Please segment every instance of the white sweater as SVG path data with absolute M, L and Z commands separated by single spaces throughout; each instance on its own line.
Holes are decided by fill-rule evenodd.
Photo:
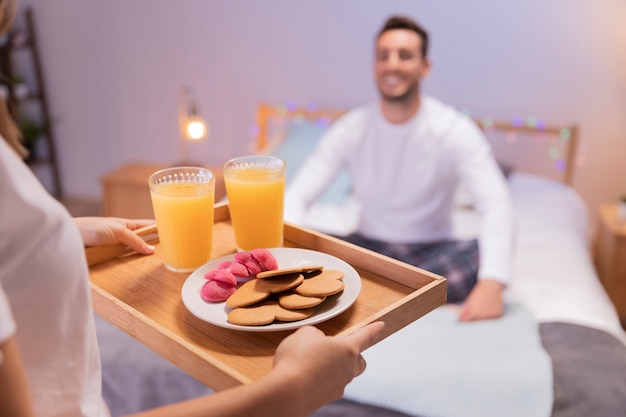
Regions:
M 453 198 L 458 182 L 462 181 L 473 198 L 476 209 L 483 215 L 482 230 L 479 237 L 480 259 L 479 277 L 508 283 L 510 272 L 513 232 L 512 209 L 506 182 L 492 154 L 490 146 L 481 131 L 468 117 L 432 97 L 423 96 L 419 112 L 408 123 L 392 124 L 386 121 L 377 104 L 357 108 L 338 120 L 321 139 L 318 148 L 307 159 L 287 188 L 286 202 L 292 217 L 286 220 L 298 223 L 308 208 L 342 168 L 347 168 L 351 178 L 354 196 L 360 205 L 361 215 L 358 232 L 369 238 L 395 243 L 410 243 L 435 241 L 452 237 L 452 215 Z

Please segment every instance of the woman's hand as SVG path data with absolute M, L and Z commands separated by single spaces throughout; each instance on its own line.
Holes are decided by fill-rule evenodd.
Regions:
M 298 412 L 306 410 L 310 412 L 327 403 L 342 398 L 346 384 L 365 370 L 366 364 L 360 353 L 381 339 L 384 327 L 384 322 L 376 322 L 363 327 L 350 335 L 327 336 L 320 330 L 311 326 L 303 327 L 285 339 L 278 347 L 275 353 L 273 375 L 279 375 L 283 382 L 290 381 L 294 392 L 294 402 L 299 404 Z M 294 409 L 292 415 L 299 415 Z
M 154 253 L 154 247 L 148 244 L 139 236 L 132 231 L 155 223 L 155 221 L 146 219 L 138 220 L 125 219 L 112 217 L 79 217 L 74 219 L 80 231 L 85 246 L 98 246 L 118 244 L 122 244 L 129 247 L 140 254 L 148 255 Z
M 248 384 L 244 384 L 206 396 L 132 415 L 136 417 L 168 417 L 174 415 L 183 415 L 189 417 L 211 416 L 230 417 L 252 416 L 259 417 L 303 417 L 311 415 L 317 408 L 342 397 L 346 384 L 365 370 L 365 362 L 360 353 L 383 337 L 384 322 L 376 322 L 367 325 L 348 335 L 327 336 L 320 330 L 311 326 L 304 326 L 283 340 L 276 350 L 273 369 L 266 375 Z

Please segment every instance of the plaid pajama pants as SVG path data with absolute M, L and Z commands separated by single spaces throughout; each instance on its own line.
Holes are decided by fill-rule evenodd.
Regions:
M 395 244 L 367 238 L 357 233 L 355 233 L 341 238 L 349 242 L 442 276 L 447 279 L 447 303 L 463 302 L 476 283 L 479 264 L 478 240 L 456 241 L 450 240 L 424 243 L 402 244 Z

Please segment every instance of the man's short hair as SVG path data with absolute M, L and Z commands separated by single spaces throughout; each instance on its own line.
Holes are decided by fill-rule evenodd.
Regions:
M 391 16 L 387 20 L 378 34 L 377 39 L 381 37 L 383 33 L 389 30 L 400 29 L 404 29 L 413 31 L 421 37 L 422 53 L 424 58 L 427 56 L 429 39 L 428 33 L 425 29 L 412 19 L 406 16 Z

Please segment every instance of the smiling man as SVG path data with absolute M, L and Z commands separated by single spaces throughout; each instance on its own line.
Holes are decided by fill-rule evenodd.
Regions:
M 510 199 L 504 178 L 482 133 L 468 117 L 436 99 L 422 94 L 419 85 L 430 72 L 427 32 L 409 17 L 395 16 L 388 19 L 376 37 L 374 73 L 380 97 L 377 103 L 356 108 L 337 121 L 320 140 L 318 147 L 289 184 L 286 195 L 287 220 L 300 223 L 307 209 L 344 167 L 350 173 L 354 196 L 359 203 L 361 212 L 357 231 L 344 238 L 351 242 L 446 277 L 448 281 L 448 302 L 460 304 L 459 320 L 469 321 L 501 317 L 504 311 L 503 292 L 510 275 L 513 227 Z M 458 241 L 453 239 L 452 214 L 454 195 L 460 181 L 466 186 L 482 216 L 482 229 L 478 240 Z
M 412 117 L 418 110 L 420 101 L 420 80 L 426 77 L 430 70 L 430 62 L 427 57 L 428 43 L 428 35 L 422 28 L 407 19 L 401 18 L 394 18 L 389 20 L 385 27 L 378 37 L 375 54 L 375 65 L 374 69 L 378 88 L 382 98 L 381 105 L 385 116 L 391 123 L 403 123 Z M 390 104 L 406 113 L 400 120 L 394 120 L 401 115 L 386 109 Z M 407 30 L 410 26 L 414 30 Z

